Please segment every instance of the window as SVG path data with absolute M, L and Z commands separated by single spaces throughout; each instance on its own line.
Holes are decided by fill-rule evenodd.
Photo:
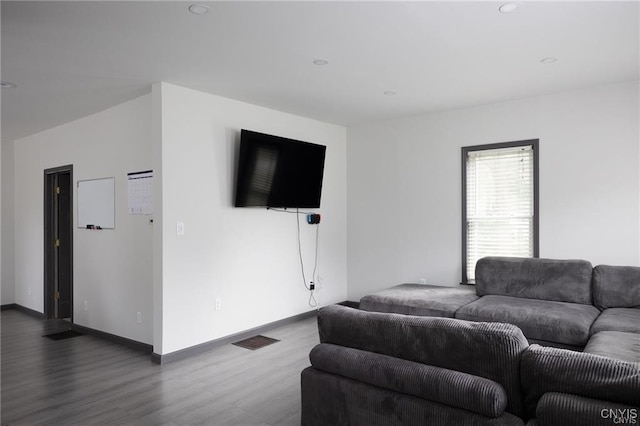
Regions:
M 462 147 L 462 265 L 462 283 L 475 283 L 475 266 L 479 258 L 491 256 L 538 257 L 538 140 L 523 141 L 466 147 Z

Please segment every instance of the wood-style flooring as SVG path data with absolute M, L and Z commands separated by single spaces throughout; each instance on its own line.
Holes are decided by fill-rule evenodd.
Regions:
M 315 316 L 262 333 L 281 341 L 253 352 L 230 344 L 193 357 L 163 365 L 152 364 L 149 355 L 88 335 L 56 341 L 41 336 L 59 330 L 63 323 L 55 320 L 42 321 L 15 310 L 1 311 L 1 392 L 0 409 L 2 425 L 148 425 L 283 426 L 300 424 L 300 372 L 309 364 L 308 355 L 312 347 L 319 342 Z

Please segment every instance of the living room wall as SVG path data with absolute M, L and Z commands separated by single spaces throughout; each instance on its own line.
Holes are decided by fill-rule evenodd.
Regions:
M 417 282 L 423 277 L 431 284 L 453 286 L 461 281 L 461 147 L 465 146 L 539 138 L 540 145 L 540 256 L 551 258 L 577 258 L 589 260 L 593 264 L 640 265 L 640 167 L 639 86 L 637 81 L 464 109 L 429 114 L 348 128 L 348 219 L 349 299 L 356 300 L 368 293 L 405 282 Z
M 152 344 L 152 322 L 153 308 L 152 251 L 153 226 L 149 224 L 149 216 L 128 214 L 126 173 L 152 169 L 151 118 L 151 96 L 149 94 L 98 113 L 16 141 L 15 152 L 15 303 L 39 312 L 44 311 L 43 288 L 43 246 L 44 242 L 43 219 L 43 170 L 72 163 L 74 194 L 73 204 L 74 226 L 74 323 L 145 343 Z M 115 176 L 115 229 L 96 231 L 77 228 L 77 181 Z M 142 313 L 142 323 L 137 323 L 136 312 Z M 88 310 L 84 310 L 85 299 Z
M 321 306 L 346 299 L 346 129 L 341 127 L 164 83 L 154 85 L 154 169 L 159 171 L 162 201 L 156 229 L 155 266 L 154 284 L 156 312 L 154 338 L 154 352 L 163 355 L 313 310 L 308 304 L 309 293 L 303 285 L 298 254 L 296 215 L 270 211 L 263 208 L 233 208 L 236 153 L 241 128 L 327 145 L 321 208 L 322 220 L 319 231 L 318 273 L 322 277 L 317 294 Z M 301 217 L 301 238 L 307 276 L 312 274 L 315 242 L 315 227 L 308 225 Z M 184 222 L 184 235 L 177 236 L 176 222 Z M 215 309 L 215 299 L 221 299 L 221 309 Z

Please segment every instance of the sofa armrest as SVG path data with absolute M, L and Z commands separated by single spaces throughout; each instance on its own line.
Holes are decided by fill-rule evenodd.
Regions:
M 640 420 L 640 408 L 596 399 L 587 398 L 569 394 L 550 392 L 543 395 L 538 404 L 536 411 L 538 426 L 610 426 L 616 424 L 637 424 Z
M 631 406 L 640 406 L 640 363 L 635 363 L 618 360 L 592 354 L 531 345 L 522 355 L 521 364 L 522 388 L 525 394 L 525 404 L 527 416 L 533 416 L 538 405 L 539 399 L 548 392 L 555 392 L 576 395 L 586 398 L 598 399 Z
M 494 419 L 503 413 L 507 405 L 507 395 L 502 386 L 491 380 L 456 371 L 418 363 L 376 353 L 324 343 L 316 346 L 310 353 L 310 360 L 314 368 L 379 387 L 477 413 Z

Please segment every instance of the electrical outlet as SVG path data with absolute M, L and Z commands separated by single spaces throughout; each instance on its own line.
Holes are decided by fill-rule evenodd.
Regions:
M 220 311 L 221 309 L 221 300 L 220 298 L 216 298 L 215 301 L 215 309 L 216 311 Z
M 87 311 L 88 309 L 88 301 L 86 300 L 84 300 L 84 311 Z
M 421 277 L 419 281 L 420 283 L 421 284 L 427 284 L 427 282 L 426 278 L 422 277 L 422 279 Z
M 31 289 L 29 286 L 27 293 L 30 297 L 31 294 Z
M 142 323 L 142 317 L 141 312 L 137 312 L 137 322 L 138 324 Z
M 185 231 L 185 227 L 184 222 L 177 222 L 176 229 L 177 235 L 180 236 L 184 235 Z

